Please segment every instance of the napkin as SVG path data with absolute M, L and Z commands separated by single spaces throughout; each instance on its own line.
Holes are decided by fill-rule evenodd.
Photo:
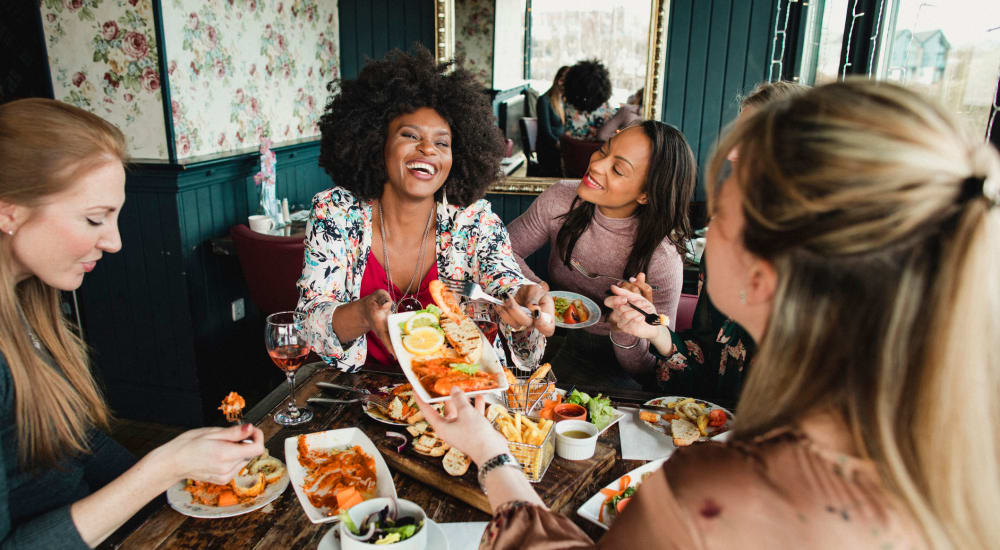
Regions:
M 622 407 L 618 407 L 621 411 L 626 413 L 619 423 L 622 458 L 626 460 L 651 460 L 669 456 L 676 448 L 668 437 L 664 434 L 655 432 L 638 420 L 637 409 Z
M 437 523 L 444 533 L 448 541 L 450 550 L 474 550 L 478 548 L 484 531 L 488 523 L 486 522 L 458 522 L 454 523 Z

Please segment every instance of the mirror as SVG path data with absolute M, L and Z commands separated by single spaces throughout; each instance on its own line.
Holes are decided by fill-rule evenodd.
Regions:
M 642 115 L 644 119 L 656 119 L 660 116 L 666 43 L 666 26 L 668 19 L 669 0 L 576 0 L 567 3 L 572 13 L 558 13 L 557 3 L 544 0 L 535 0 L 527 3 L 529 16 L 532 20 L 532 44 L 547 41 L 545 46 L 549 52 L 560 44 L 568 44 L 563 48 L 577 53 L 565 55 L 558 51 L 547 60 L 541 61 L 536 51 L 528 62 L 541 67 L 539 71 L 532 69 L 532 79 L 520 81 L 529 84 L 540 93 L 544 93 L 551 83 L 554 74 L 535 74 L 555 72 L 547 65 L 569 64 L 588 56 L 580 53 L 579 45 L 560 41 L 552 36 L 552 23 L 570 25 L 581 32 L 567 33 L 569 40 L 585 40 L 585 23 L 578 18 L 587 11 L 612 28 L 634 29 L 646 24 L 649 39 L 645 43 L 645 62 L 643 67 L 641 48 L 620 84 L 616 81 L 616 90 L 609 102 L 613 105 L 624 102 L 625 96 L 641 86 L 643 90 Z M 441 62 L 450 59 L 456 54 L 456 0 L 434 0 L 435 36 L 435 55 Z M 512 57 L 509 46 L 499 56 L 495 45 L 492 51 L 483 52 L 476 60 L 466 53 L 467 65 L 488 66 L 491 74 L 482 76 L 485 85 L 503 93 L 493 85 L 499 77 L 505 84 L 511 82 L 509 65 Z M 463 3 L 462 9 L 470 9 L 466 4 L 481 5 L 471 9 L 485 9 L 497 14 L 493 24 L 499 27 L 489 32 L 510 34 L 511 8 L 524 5 L 524 1 L 512 2 L 505 0 L 457 0 Z M 490 192 L 537 194 L 559 178 L 508 177 L 490 188 Z M 515 40 L 504 40 L 497 35 L 493 43 L 509 44 Z M 602 58 L 608 69 L 614 71 L 613 64 Z M 498 67 L 494 60 L 498 58 L 505 63 Z M 638 34 L 621 32 L 622 37 Z M 522 54 L 515 62 L 526 57 Z

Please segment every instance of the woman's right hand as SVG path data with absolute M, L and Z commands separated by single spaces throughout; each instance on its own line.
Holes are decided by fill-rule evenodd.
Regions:
M 389 294 L 385 289 L 380 289 L 360 299 L 362 316 L 368 330 L 373 332 L 378 339 L 383 343 L 383 347 L 394 357 L 395 356 L 392 347 L 388 329 L 388 317 L 391 313 L 392 302 Z
M 444 415 L 438 413 L 433 406 L 425 402 L 414 392 L 414 397 L 427 422 L 432 426 L 436 435 L 468 456 L 478 465 L 500 454 L 509 452 L 507 441 L 487 420 L 484 413 L 485 403 L 482 395 L 475 396 L 475 406 L 471 405 L 460 388 L 453 387 L 449 401 L 445 401 Z
M 655 306 L 648 300 L 638 293 L 616 286 L 611 286 L 612 296 L 606 298 L 604 304 L 613 310 L 608 318 L 610 322 L 615 324 L 618 330 L 637 337 L 651 340 L 657 337 L 660 331 L 659 327 L 646 323 L 644 315 L 628 305 L 630 303 L 649 313 L 655 313 Z
M 264 453 L 263 432 L 250 423 L 226 428 L 211 427 L 190 430 L 181 434 L 150 453 L 163 460 L 157 468 L 164 468 L 165 472 L 156 472 L 162 475 L 168 472 L 173 482 L 185 479 L 192 479 L 220 484 L 227 483 L 234 478 L 250 459 Z M 251 443 L 241 443 L 249 438 Z

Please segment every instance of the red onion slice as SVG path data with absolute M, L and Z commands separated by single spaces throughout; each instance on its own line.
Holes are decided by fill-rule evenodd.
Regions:
M 402 441 L 397 447 L 397 452 L 401 452 L 406 446 L 408 442 L 407 436 L 401 433 L 393 431 L 387 431 L 385 435 L 394 439 L 398 439 Z

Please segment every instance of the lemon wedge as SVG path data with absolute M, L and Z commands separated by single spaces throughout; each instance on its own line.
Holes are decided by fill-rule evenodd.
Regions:
M 436 325 L 439 323 L 438 318 L 432 314 L 427 312 L 421 312 L 414 315 L 405 322 L 404 329 L 407 334 L 412 333 L 415 328 Z
M 426 355 L 434 352 L 443 346 L 445 340 L 443 335 L 437 330 L 431 327 L 425 326 L 413 328 L 409 334 L 403 337 L 402 342 L 404 348 L 415 355 Z

